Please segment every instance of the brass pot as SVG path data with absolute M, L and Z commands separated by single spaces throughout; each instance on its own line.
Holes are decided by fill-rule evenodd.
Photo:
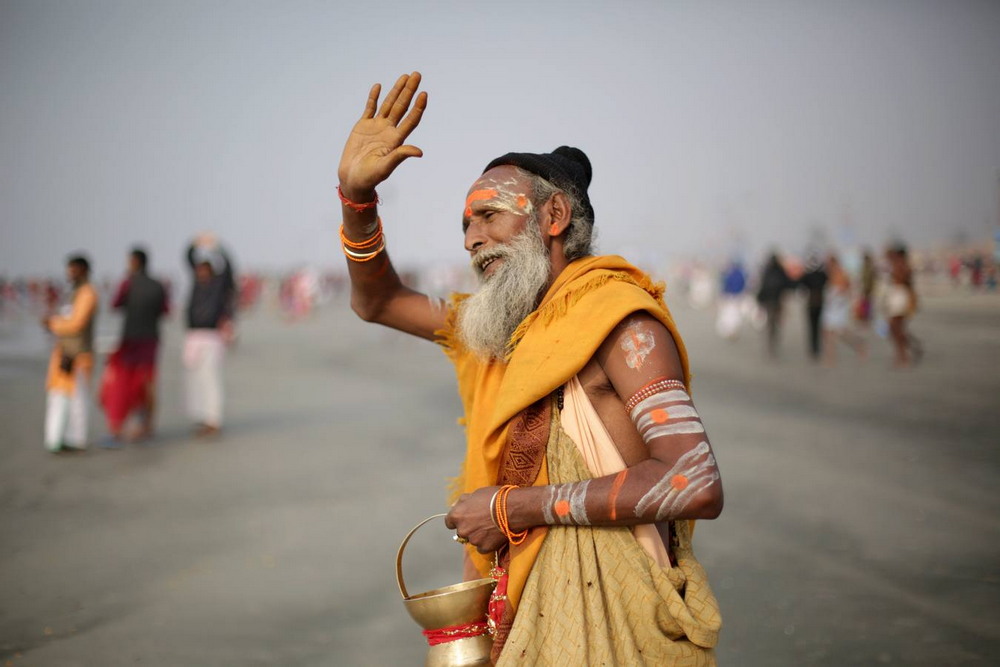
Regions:
M 425 630 L 433 630 L 485 621 L 489 601 L 495 582 L 489 578 L 459 583 L 410 596 L 405 587 L 402 570 L 402 556 L 407 543 L 418 529 L 434 519 L 443 518 L 447 514 L 436 514 L 417 524 L 406 536 L 399 547 L 396 560 L 396 577 L 405 608 L 412 618 Z M 493 640 L 487 633 L 479 636 L 459 639 L 429 647 L 425 665 L 429 667 L 458 667 L 489 664 Z

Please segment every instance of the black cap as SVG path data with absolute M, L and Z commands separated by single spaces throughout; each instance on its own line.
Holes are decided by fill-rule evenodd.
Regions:
M 530 153 L 509 153 L 495 159 L 486 166 L 484 173 L 495 167 L 506 165 L 514 166 L 539 176 L 561 188 L 572 190 L 581 197 L 582 203 L 592 222 L 595 215 L 588 195 L 588 188 L 592 178 L 592 169 L 590 161 L 583 151 L 574 147 L 562 146 L 549 153 L 542 154 Z

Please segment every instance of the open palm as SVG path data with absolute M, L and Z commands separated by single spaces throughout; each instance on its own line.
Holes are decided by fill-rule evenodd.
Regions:
M 400 77 L 379 107 L 378 100 L 382 85 L 376 84 L 371 88 L 362 117 L 355 125 L 345 145 L 338 171 L 342 190 L 348 193 L 369 193 L 380 183 L 388 178 L 403 161 L 411 157 L 422 157 L 422 152 L 418 147 L 403 143 L 419 123 L 427 102 L 427 92 L 417 92 L 421 78 L 419 71 Z

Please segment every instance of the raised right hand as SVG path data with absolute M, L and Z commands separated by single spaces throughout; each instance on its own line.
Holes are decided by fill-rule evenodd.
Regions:
M 370 195 L 377 185 L 388 178 L 395 169 L 408 157 L 422 157 L 422 151 L 415 146 L 402 144 L 419 123 L 427 102 L 427 92 L 421 92 L 413 99 L 421 79 L 419 71 L 408 75 L 402 75 L 379 107 L 378 100 L 382 85 L 376 84 L 371 88 L 362 117 L 355 125 L 344 148 L 338 171 L 342 191 L 347 197 L 356 201 L 368 201 L 354 197 Z

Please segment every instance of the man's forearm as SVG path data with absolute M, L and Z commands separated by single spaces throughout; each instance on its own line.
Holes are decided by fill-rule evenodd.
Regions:
M 679 519 L 708 519 L 718 517 L 722 502 L 721 482 L 708 443 L 703 443 L 670 466 L 651 458 L 613 475 L 571 483 L 516 489 L 508 497 L 508 518 L 511 528 L 516 531 L 540 525 L 568 525 L 623 526 Z
M 379 317 L 385 305 L 402 287 L 402 283 L 394 269 L 388 255 L 385 249 L 368 261 L 354 261 L 350 256 L 346 256 L 352 291 L 351 302 L 353 310 L 365 321 L 379 321 Z M 359 212 L 343 202 L 342 209 L 344 235 L 351 242 L 362 243 L 372 238 L 378 231 L 378 217 L 377 206 Z M 340 193 L 349 201 L 359 204 L 375 201 L 377 197 L 375 190 L 356 190 L 343 186 Z

